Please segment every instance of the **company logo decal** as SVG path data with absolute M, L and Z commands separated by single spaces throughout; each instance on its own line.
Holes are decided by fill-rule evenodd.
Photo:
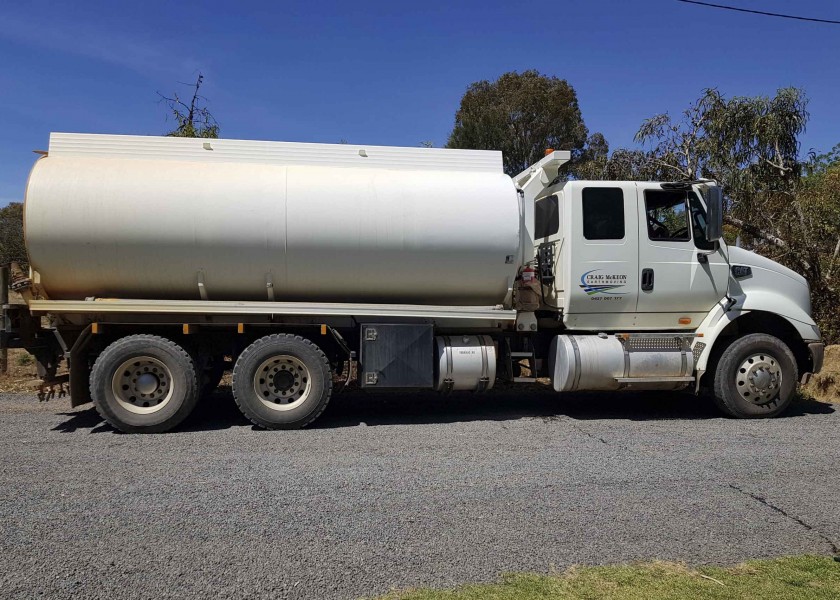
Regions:
M 586 272 L 582 275 L 580 280 L 581 282 L 580 286 L 587 295 L 592 296 L 604 295 L 609 296 L 622 296 L 628 292 L 618 291 L 626 286 L 627 282 L 627 275 L 621 274 L 609 274 L 601 273 L 599 269 Z

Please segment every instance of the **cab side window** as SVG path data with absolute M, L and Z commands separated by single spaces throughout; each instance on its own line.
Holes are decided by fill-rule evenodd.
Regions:
M 559 220 L 559 204 L 557 195 L 552 195 L 536 201 L 535 206 L 535 238 L 543 238 L 558 234 L 560 225 Z
M 586 240 L 619 240 L 624 238 L 625 232 L 624 198 L 622 189 L 611 187 L 587 187 L 582 190 L 583 233 Z
M 648 233 L 650 241 L 691 241 L 691 234 L 686 191 L 672 190 L 648 190 L 644 192 L 645 200 L 645 207 Z

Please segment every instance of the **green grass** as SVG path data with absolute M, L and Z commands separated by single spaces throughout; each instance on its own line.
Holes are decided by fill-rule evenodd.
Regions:
M 16 362 L 18 366 L 26 366 L 30 365 L 34 363 L 34 359 L 31 354 L 25 353 L 21 353 L 16 357 Z
M 704 567 L 690 568 L 680 564 L 659 562 L 605 567 L 575 567 L 563 573 L 546 575 L 530 574 L 514 574 L 503 576 L 497 583 L 465 585 L 451 590 L 419 589 L 392 593 L 381 598 L 389 600 L 542 600 L 589 599 L 653 600 L 672 599 L 679 600 L 702 599 L 809 600 L 816 599 L 837 600 L 840 596 L 840 563 L 823 556 L 795 556 L 777 559 L 752 561 L 733 567 Z

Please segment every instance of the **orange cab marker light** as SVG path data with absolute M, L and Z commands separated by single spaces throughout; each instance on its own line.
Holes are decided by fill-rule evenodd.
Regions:
M 688 317 L 682 317 L 678 319 L 679 324 L 681 324 L 686 325 L 691 323 L 692 319 Z

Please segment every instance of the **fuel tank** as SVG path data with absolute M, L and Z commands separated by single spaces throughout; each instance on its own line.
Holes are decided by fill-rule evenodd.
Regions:
M 458 150 L 151 137 L 53 134 L 48 155 L 36 161 L 28 182 L 25 203 L 25 236 L 31 264 L 48 296 L 54 299 L 115 298 L 366 302 L 469 305 L 501 303 L 520 264 L 520 202 L 511 179 L 502 172 L 501 153 Z

